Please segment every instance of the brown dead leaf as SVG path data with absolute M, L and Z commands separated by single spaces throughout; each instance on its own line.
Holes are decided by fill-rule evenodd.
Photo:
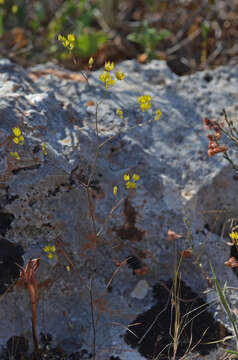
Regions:
M 23 28 L 15 27 L 17 28 L 15 28 L 8 32 L 4 35 L 3 40 L 10 48 L 14 46 L 15 46 L 15 48 L 19 49 L 26 46 L 28 42 L 27 39 L 26 35 Z
M 95 105 L 95 102 L 91 100 L 86 103 L 86 107 L 93 106 Z
M 238 262 L 236 258 L 235 257 L 231 257 L 228 261 L 225 262 L 225 265 L 228 267 L 234 268 L 238 267 Z
M 177 233 L 169 229 L 168 232 L 168 236 L 167 234 L 166 240 L 171 241 L 173 241 L 182 237 L 184 236 L 182 235 Z
M 145 53 L 141 53 L 143 54 L 139 54 L 137 57 L 137 60 L 138 62 L 143 64 L 146 63 L 147 59 L 148 61 L 148 55 Z
M 190 249 L 187 249 L 182 251 L 181 250 L 180 255 L 182 257 L 191 257 L 192 253 Z
M 46 68 L 48 69 L 40 70 L 37 71 L 37 70 L 29 72 L 29 77 L 33 80 L 31 81 L 35 81 L 40 77 L 50 75 L 52 75 L 60 79 L 72 80 L 73 81 L 86 82 L 86 81 L 85 77 L 81 74 L 77 73 L 71 73 L 52 68 Z

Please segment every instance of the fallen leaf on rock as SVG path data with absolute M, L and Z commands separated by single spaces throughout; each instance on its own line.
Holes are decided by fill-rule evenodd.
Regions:
M 85 77 L 81 74 L 77 73 L 70 73 L 56 69 L 52 68 L 46 68 L 48 69 L 41 70 L 37 70 L 29 72 L 29 77 L 33 80 L 31 81 L 35 81 L 40 77 L 50 75 L 52 75 L 60 79 L 73 80 L 73 81 L 86 82 L 86 81 Z
M 238 262 L 236 258 L 235 257 L 231 257 L 228 261 L 225 262 L 225 264 L 228 268 L 229 267 L 233 268 L 238 267 Z
M 168 232 L 168 236 L 167 234 L 166 240 L 171 241 L 173 241 L 179 238 L 183 237 L 183 235 L 177 233 L 169 229 Z

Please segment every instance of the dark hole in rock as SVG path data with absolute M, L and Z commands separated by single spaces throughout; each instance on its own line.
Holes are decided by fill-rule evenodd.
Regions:
M 15 216 L 11 214 L 6 212 L 0 211 L 0 235 L 5 236 L 5 235 L 7 231 L 10 227 L 12 220 L 13 222 L 14 217 Z
M 204 80 L 209 83 L 209 82 L 213 80 L 213 78 L 211 74 L 207 73 L 204 75 Z
M 7 342 L 7 348 L 9 356 L 9 359 L 20 360 L 24 359 L 24 355 L 27 353 L 29 345 L 28 344 L 28 340 L 23 336 L 12 336 Z
M 171 306 L 171 297 L 173 281 L 169 280 L 163 287 L 161 284 L 156 284 L 153 290 L 156 303 L 150 309 L 139 315 L 130 325 L 124 337 L 125 342 L 135 348 L 144 356 L 149 359 L 158 357 L 160 359 L 167 359 L 173 356 L 173 336 L 175 316 L 174 307 Z M 216 321 L 208 310 L 208 304 L 188 287 L 183 281 L 180 281 L 179 288 L 181 329 L 176 356 L 176 359 L 180 359 L 188 350 L 194 347 L 194 351 L 198 352 L 202 355 L 206 355 L 213 349 L 217 347 L 217 344 L 206 344 L 220 339 L 229 334 L 222 324 Z
M 14 244 L 4 238 L 0 238 L 0 294 L 3 294 L 14 281 L 19 277 L 20 271 L 19 267 L 16 264 L 23 266 L 24 262 L 22 257 L 24 253 L 23 248 L 19 245 Z

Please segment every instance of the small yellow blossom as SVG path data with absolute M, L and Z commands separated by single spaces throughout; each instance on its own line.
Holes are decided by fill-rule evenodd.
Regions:
M 141 104 L 151 102 L 151 98 L 152 99 L 150 95 L 143 95 L 138 98 L 138 102 Z
M 101 73 L 99 76 L 100 81 L 104 82 L 104 83 L 110 78 L 110 74 L 109 73 L 104 71 L 104 73 Z
M 113 195 L 116 196 L 118 191 L 118 186 L 114 186 L 113 189 Z
M 104 66 L 106 71 L 109 72 L 113 70 L 114 68 L 114 62 L 109 63 L 111 62 L 109 61 L 107 62 L 105 62 L 105 66 Z
M 124 180 L 125 181 L 129 181 L 130 179 L 130 174 L 124 174 L 124 178 L 123 176 Z
M 88 62 L 88 66 L 90 70 L 92 69 L 94 61 L 93 57 L 90 57 L 89 61 Z
M 70 272 L 70 266 L 68 264 L 66 267 L 66 271 L 69 272 Z
M 238 241 L 238 232 L 233 232 L 229 234 L 230 238 L 231 238 L 233 243 L 237 243 Z
M 106 90 L 108 90 L 108 88 L 113 86 L 115 83 L 115 81 L 108 72 L 104 71 L 104 73 L 100 74 L 99 78 L 105 85 Z
M 13 139 L 13 141 L 15 144 L 24 145 L 24 138 L 19 127 L 14 127 L 12 130 L 14 135 L 16 136 Z
M 43 248 L 43 249 L 45 252 L 49 252 L 50 250 L 50 246 L 48 245 Z
M 22 135 L 18 137 L 14 137 L 13 140 L 14 143 L 20 145 L 24 145 L 24 138 Z
M 150 109 L 151 107 L 151 96 L 146 94 L 141 96 L 138 99 L 139 105 L 140 103 L 141 111 L 144 112 Z
M 132 174 L 134 175 L 132 177 L 135 182 L 136 182 L 140 179 L 140 175 L 136 174 Z
M 144 112 L 150 109 L 151 107 L 151 103 L 149 102 L 147 103 L 143 103 L 140 105 L 142 113 L 143 112 Z
M 63 36 L 60 33 L 58 36 L 58 40 L 61 42 L 64 47 L 70 50 L 73 50 L 75 41 L 75 35 L 73 34 L 69 34 L 68 33 L 67 38 Z
M 162 115 L 162 113 L 160 109 L 157 109 L 156 111 L 156 115 L 154 119 L 157 120 L 159 120 Z
M 18 152 L 10 152 L 10 156 L 11 156 L 17 159 L 18 160 L 20 160 L 20 156 L 19 156 Z
M 48 245 L 44 247 L 43 250 L 43 251 L 47 253 L 47 257 L 50 259 L 52 259 L 55 255 L 56 259 L 58 257 L 54 254 L 56 251 L 56 247 L 54 245 L 50 246 L 52 245 Z
M 5 1 L 6 0 L 0 0 L 0 5 L 3 5 Z
M 12 130 L 14 135 L 17 137 L 19 137 L 21 135 L 21 131 L 19 127 L 14 127 Z
M 17 13 L 19 8 L 18 5 L 16 5 L 16 4 L 12 6 L 11 9 L 12 13 L 15 14 Z
M 75 35 L 70 33 L 71 34 L 68 34 L 67 38 L 69 42 L 75 42 Z
M 125 78 L 125 74 L 122 72 L 117 71 L 115 75 L 117 80 L 123 80 Z
M 46 145 L 47 144 L 43 143 L 41 144 L 42 150 L 42 151 L 46 157 L 47 154 Z
M 127 181 L 125 185 L 127 189 L 134 189 L 136 186 L 135 182 L 128 181 L 128 183 Z
M 118 110 L 117 108 L 116 113 L 121 119 L 123 119 L 123 110 L 119 109 Z
M 105 70 L 109 72 L 113 70 L 114 68 L 114 62 L 109 63 L 111 62 L 109 61 L 107 62 L 105 62 Z

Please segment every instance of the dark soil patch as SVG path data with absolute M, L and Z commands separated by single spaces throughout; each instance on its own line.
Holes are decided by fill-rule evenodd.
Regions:
M 20 269 L 16 264 L 23 266 L 23 259 L 22 257 L 24 253 L 23 248 L 19 245 L 17 245 L 3 238 L 0 238 L 0 294 L 3 294 L 16 279 L 18 279 L 20 273 Z
M 130 331 L 127 331 L 124 338 L 125 342 L 135 348 L 144 356 L 149 359 L 156 358 L 157 355 L 159 359 L 167 359 L 173 355 L 173 340 L 175 317 L 174 305 L 172 307 L 172 293 L 173 283 L 172 279 L 163 285 L 159 284 L 155 285 L 153 290 L 156 303 L 147 311 L 139 315 L 129 326 Z M 206 355 L 213 349 L 217 347 L 217 344 L 209 344 L 207 343 L 218 340 L 229 334 L 223 325 L 216 321 L 208 310 L 209 305 L 186 285 L 181 280 L 179 293 L 180 317 L 180 322 L 181 328 L 179 340 L 179 344 L 177 349 L 176 358 L 179 359 L 188 351 L 193 349 L 202 355 Z

